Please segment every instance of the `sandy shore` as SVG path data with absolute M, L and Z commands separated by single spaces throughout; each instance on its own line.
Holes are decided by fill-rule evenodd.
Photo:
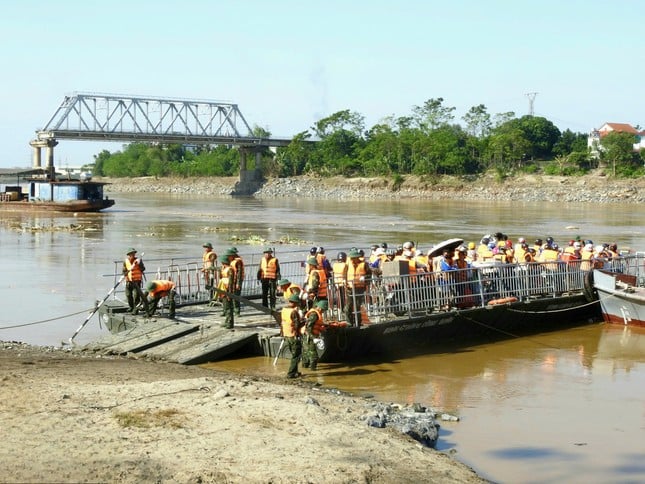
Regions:
M 226 374 L 196 367 L 115 357 L 97 357 L 6 342 L 0 345 L 0 393 L 2 401 L 0 455 L 1 482 L 65 482 L 298 483 L 302 482 L 355 483 L 484 482 L 473 471 L 447 455 L 428 448 L 390 428 L 380 429 L 368 426 L 364 417 L 374 410 L 374 401 L 341 394 L 303 381 L 273 380 Z

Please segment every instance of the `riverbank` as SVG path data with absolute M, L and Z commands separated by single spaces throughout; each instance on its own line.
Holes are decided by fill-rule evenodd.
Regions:
M 589 174 L 581 177 L 564 177 L 537 175 L 525 175 L 499 180 L 492 176 L 470 177 L 442 177 L 431 182 L 415 176 L 404 177 L 402 183 L 396 184 L 392 179 L 376 178 L 311 177 L 271 178 L 253 195 L 258 198 L 294 198 L 304 197 L 318 199 L 359 200 L 401 199 L 458 200 L 498 200 L 530 202 L 597 203 L 645 203 L 645 179 L 614 179 L 596 174 Z M 142 177 L 138 178 L 105 178 L 101 180 L 111 183 L 105 187 L 105 193 L 151 192 L 226 197 L 234 192 L 237 177 L 171 178 Z
M 409 483 L 425 482 L 484 483 L 471 469 L 446 455 L 428 448 L 390 428 L 381 429 L 368 426 L 365 419 L 380 403 L 316 386 L 305 379 L 294 381 L 227 374 L 199 367 L 115 357 L 102 357 L 58 349 L 0 342 L 0 376 L 3 410 L 0 420 L 4 438 L 0 440 L 2 482 L 183 482 L 187 483 L 234 482 Z

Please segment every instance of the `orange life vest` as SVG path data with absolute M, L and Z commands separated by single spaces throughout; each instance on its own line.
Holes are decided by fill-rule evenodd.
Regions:
M 210 250 L 208 251 L 204 251 L 203 256 L 203 268 L 206 269 L 213 269 L 215 262 L 217 258 L 217 254 L 214 251 Z
M 365 279 L 367 275 L 367 271 L 366 264 L 363 260 L 355 265 L 353 263 L 349 263 L 348 266 L 347 276 L 348 284 L 351 287 L 359 289 L 363 289 L 366 287 L 366 283 Z
M 175 288 L 175 283 L 171 281 L 167 280 L 154 280 L 155 285 L 155 289 L 149 292 L 151 297 L 156 298 L 161 298 L 167 296 L 171 290 Z
M 139 263 L 134 262 L 130 262 L 127 258 L 124 263 L 126 268 L 128 272 L 126 277 L 127 281 L 142 281 L 143 275 Z
M 293 320 L 293 312 L 299 310 L 294 307 L 287 307 L 282 309 L 281 314 L 281 324 L 282 332 L 284 337 L 296 337 L 298 333 L 298 323 Z
M 333 278 L 335 285 L 340 286 L 345 286 L 347 282 L 347 276 L 348 266 L 347 262 L 343 262 L 337 261 L 332 265 L 333 271 Z
M 230 287 L 230 280 L 231 276 L 235 277 L 235 269 L 230 265 L 224 265 L 221 270 L 221 276 L 216 289 L 223 291 L 230 292 L 235 288 Z M 219 293 L 219 297 L 222 298 L 227 297 L 225 293 Z
M 232 260 L 230 264 L 231 266 L 235 271 L 236 276 L 239 282 L 240 287 L 243 280 L 244 280 L 245 272 L 244 267 L 244 263 L 241 257 L 238 256 Z
M 272 257 L 267 260 L 266 257 L 263 257 L 260 264 L 261 278 L 268 279 L 276 279 L 277 275 L 277 264 L 278 260 L 274 257 Z
M 327 279 L 325 271 L 321 269 L 314 269 L 310 271 L 308 281 L 308 286 L 309 288 L 313 287 L 314 278 L 314 274 L 318 274 L 319 281 L 318 288 L 316 296 L 318 298 L 327 298 Z
M 325 326 L 323 322 L 323 316 L 322 311 L 318 308 L 313 308 L 305 314 L 305 319 L 308 320 L 309 316 L 314 313 L 318 316 L 312 328 L 312 333 L 315 337 L 321 334 L 321 332 L 325 330 Z M 306 332 L 308 321 L 300 330 L 300 331 L 303 336 Z

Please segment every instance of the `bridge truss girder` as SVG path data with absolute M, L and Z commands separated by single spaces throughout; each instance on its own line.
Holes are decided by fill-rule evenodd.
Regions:
M 37 139 L 42 140 L 67 139 L 102 141 L 131 141 L 192 144 L 222 144 L 244 146 L 286 146 L 290 140 L 271 140 L 256 137 L 236 104 L 220 102 L 107 95 L 84 93 L 77 93 L 65 97 L 62 103 L 42 130 L 37 131 Z

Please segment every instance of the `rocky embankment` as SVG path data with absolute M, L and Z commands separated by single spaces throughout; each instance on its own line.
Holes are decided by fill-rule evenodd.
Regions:
M 462 200 L 498 200 L 531 202 L 604 203 L 645 203 L 645 179 L 619 180 L 597 175 L 588 175 L 581 177 L 562 177 L 531 175 L 524 175 L 499 181 L 490 176 L 466 178 L 444 177 L 437 181 L 430 181 L 415 177 L 405 177 L 402 183 L 395 185 L 390 178 L 351 178 L 333 177 L 327 178 L 306 176 L 270 179 L 253 195 L 258 198 L 273 198 L 304 197 L 318 199 L 359 200 L 399 199 Z M 107 193 L 147 192 L 168 193 L 181 193 L 193 195 L 229 196 L 234 192 L 237 179 L 233 177 L 219 178 L 165 178 L 144 177 L 135 179 L 127 178 L 104 179 L 112 184 L 105 187 Z

